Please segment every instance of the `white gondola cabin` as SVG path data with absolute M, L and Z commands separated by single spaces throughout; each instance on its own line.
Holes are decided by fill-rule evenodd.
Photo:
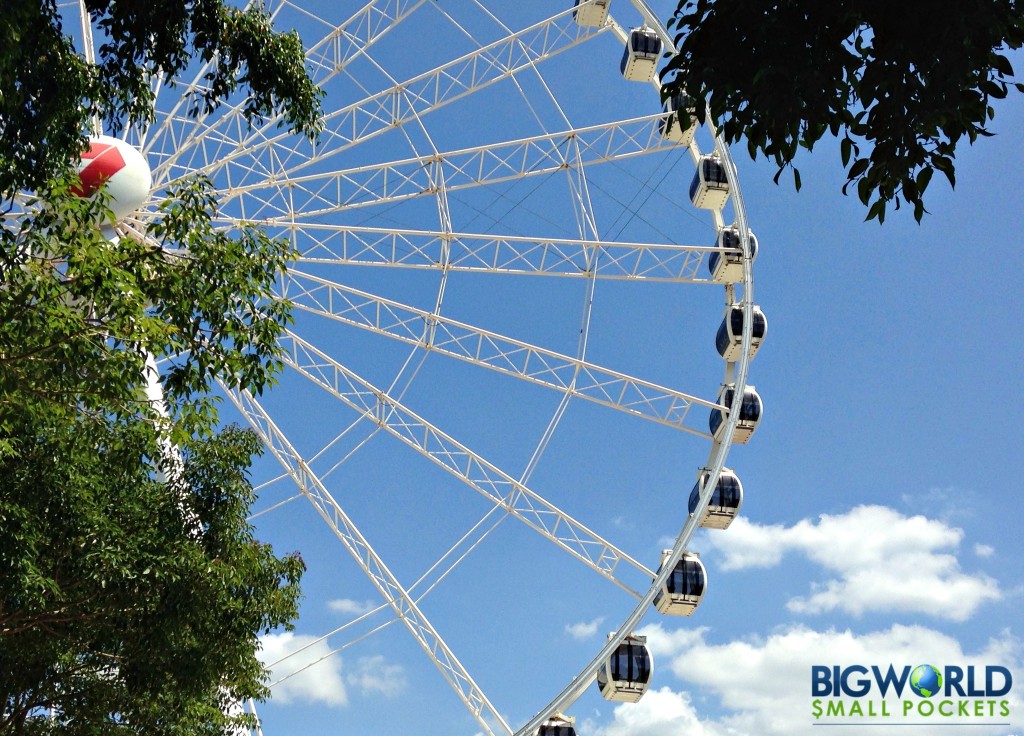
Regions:
M 720 230 L 716 242 L 716 247 L 724 250 L 711 253 L 708 262 L 708 269 L 713 280 L 720 283 L 736 283 L 743 280 L 743 249 L 739 229 L 735 227 L 727 227 Z M 758 240 L 752 231 L 748 231 L 751 261 L 755 261 L 758 251 Z
M 724 360 L 731 362 L 739 360 L 742 353 L 742 335 L 744 323 L 744 311 L 742 305 L 731 305 L 726 310 L 716 336 L 716 348 Z M 754 358 L 766 334 L 767 322 L 765 315 L 759 307 L 755 305 L 752 309 L 752 321 L 750 351 L 750 359 Z
M 557 713 L 552 716 L 543 722 L 536 732 L 536 736 L 576 736 L 576 732 L 574 728 L 575 721 L 575 717 L 565 715 Z
M 719 210 L 723 208 L 730 193 L 730 187 L 723 164 L 717 156 L 705 155 L 699 159 L 689 190 L 690 199 L 695 206 L 706 209 Z
M 654 606 L 661 614 L 688 616 L 694 612 L 704 596 L 706 584 L 706 570 L 697 553 L 684 552 L 654 599 Z M 671 550 L 666 550 L 662 554 L 660 573 L 671 554 Z
M 619 702 L 638 702 L 648 689 L 653 669 L 653 660 L 646 646 L 646 636 L 629 635 L 625 638 L 598 671 L 597 683 L 602 696 L 607 700 Z
M 698 119 L 694 113 L 695 108 L 693 100 L 687 94 L 679 92 L 665 101 L 663 108 L 666 115 L 659 123 L 660 132 L 665 139 L 673 141 L 685 146 L 689 146 L 699 125 Z
M 717 482 L 705 511 L 698 524 L 704 528 L 726 529 L 738 514 L 743 498 L 743 491 L 741 483 L 736 475 L 731 469 L 722 468 Z M 700 495 L 710 474 L 706 469 L 702 469 L 698 474 L 697 482 L 691 492 L 688 505 L 688 513 L 693 514 L 696 510 L 700 500 Z
M 662 49 L 662 41 L 658 34 L 652 29 L 645 26 L 638 28 L 632 29 L 626 44 L 620 66 L 620 70 L 625 78 L 630 81 L 649 82 L 653 79 Z
M 586 27 L 600 27 L 604 25 L 608 16 L 610 0 L 593 0 L 589 3 L 584 0 L 575 0 L 573 14 L 574 18 L 578 25 Z
M 745 386 L 740 408 L 740 415 L 733 437 L 733 442 L 738 445 L 747 443 L 760 422 L 763 412 L 763 405 L 760 397 L 753 386 Z M 709 428 L 716 441 L 721 440 L 726 426 L 726 412 L 716 408 L 711 410 L 709 417 Z M 720 389 L 718 397 L 718 404 L 727 407 L 732 407 L 735 392 L 732 384 L 726 384 Z

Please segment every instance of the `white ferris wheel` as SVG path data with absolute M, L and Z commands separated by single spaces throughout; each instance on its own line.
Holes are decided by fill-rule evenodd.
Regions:
M 756 242 L 749 230 L 728 147 L 690 119 L 684 99 L 661 105 L 656 69 L 673 40 L 645 0 L 450 0 L 267 0 L 277 28 L 301 32 L 312 77 L 325 92 L 325 130 L 316 144 L 287 133 L 273 119 L 252 129 L 230 104 L 209 116 L 188 117 L 187 100 L 204 71 L 159 90 L 155 123 L 125 134 L 153 170 L 150 201 L 118 226 L 120 237 L 141 237 L 169 185 L 197 172 L 210 178 L 219 196 L 219 226 L 254 223 L 291 242 L 300 254 L 281 279 L 279 296 L 293 301 L 295 320 L 284 340 L 286 368 L 278 386 L 262 397 L 228 391 L 229 406 L 263 438 L 268 451 L 255 470 L 261 493 L 254 521 L 279 551 L 299 550 L 309 566 L 299 627 L 315 644 L 271 664 L 276 689 L 323 666 L 311 651 L 400 673 L 402 697 L 441 732 L 567 736 L 582 698 L 636 701 L 659 679 L 638 629 L 662 615 L 692 615 L 705 594 L 705 566 L 689 545 L 698 526 L 727 527 L 742 501 L 738 473 L 725 466 L 731 445 L 746 442 L 761 417 L 761 401 L 747 379 L 748 364 L 765 332 L 765 318 L 752 300 Z M 260 712 L 264 734 L 317 732 L 316 704 L 279 712 Z M 388 707 L 367 705 L 382 720 Z

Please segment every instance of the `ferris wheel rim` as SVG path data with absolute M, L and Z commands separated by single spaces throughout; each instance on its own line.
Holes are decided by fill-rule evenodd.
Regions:
M 594 658 L 570 683 L 567 688 L 521 728 L 514 731 L 506 726 L 507 733 L 517 736 L 528 736 L 551 714 L 562 710 L 578 696 L 579 691 L 590 686 L 601 664 L 607 659 L 619 642 L 633 630 L 650 608 L 656 594 L 671 572 L 672 565 L 681 558 L 697 526 L 695 521 L 707 506 L 708 498 L 704 497 L 696 510 L 691 513 L 676 539 L 669 560 L 655 575 L 647 591 L 640 599 L 632 612 Z M 735 388 L 733 409 L 737 409 L 747 383 L 749 369 L 753 306 L 753 291 L 752 256 L 747 245 L 749 241 L 749 231 L 735 166 L 725 141 L 717 136 L 715 151 L 723 160 L 731 186 L 732 208 L 744 247 L 743 262 L 742 296 L 736 303 L 742 306 L 744 315 L 741 357 L 736 363 L 727 365 L 723 383 L 731 383 Z M 727 414 L 725 429 L 720 439 L 714 440 L 704 467 L 709 473 L 708 485 L 713 487 L 726 461 L 740 415 L 739 410 L 730 410 Z M 449 269 L 442 267 L 435 314 L 439 315 Z M 453 233 L 450 226 L 446 232 L 443 221 L 439 231 L 451 237 Z M 667 36 L 667 31 L 658 20 L 657 31 Z M 733 289 L 731 285 L 726 287 L 728 302 L 732 297 Z M 647 6 L 642 0 L 631 0 L 636 7 Z M 440 155 L 435 147 L 433 156 Z

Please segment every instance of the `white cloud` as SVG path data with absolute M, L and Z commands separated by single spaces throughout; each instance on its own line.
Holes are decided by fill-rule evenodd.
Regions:
M 580 725 L 580 733 L 589 736 L 707 736 L 722 733 L 715 724 L 701 722 L 686 692 L 673 692 L 669 687 L 647 692 L 639 703 L 618 706 L 614 709 L 612 722 L 600 726 L 590 720 Z
M 335 612 L 357 616 L 365 614 L 375 609 L 379 605 L 371 601 L 361 602 L 349 599 L 336 599 L 328 602 L 328 608 Z
M 990 557 L 996 552 L 993 546 L 978 543 L 980 544 L 975 544 L 974 551 L 975 554 L 980 557 Z
M 260 659 L 271 671 L 272 691 L 273 701 L 281 703 L 304 702 L 310 703 L 317 702 L 332 706 L 345 706 L 348 700 L 345 684 L 342 678 L 342 661 L 339 655 L 329 656 L 330 649 L 325 641 L 317 641 L 315 637 L 298 635 L 293 632 L 266 635 L 260 639 L 261 649 L 258 655 Z M 281 679 L 294 672 L 288 679 Z
M 360 658 L 356 663 L 354 671 L 346 674 L 346 682 L 359 690 L 362 695 L 378 693 L 388 697 L 394 697 L 402 693 L 407 684 L 403 667 L 400 665 L 387 663 L 382 655 Z
M 787 551 L 797 551 L 838 577 L 812 585 L 810 595 L 789 600 L 788 609 L 801 614 L 814 614 L 839 609 L 858 616 L 869 611 L 918 612 L 962 622 L 970 617 L 983 602 L 1002 598 L 997 582 L 988 576 L 964 574 L 954 553 L 964 534 L 943 522 L 918 515 L 909 517 L 884 506 L 859 506 L 842 515 L 821 515 L 816 522 L 805 519 L 789 527 L 780 525 L 760 526 L 739 517 L 725 535 L 707 535 L 708 543 L 725 555 L 720 567 L 725 570 L 776 566 Z
M 565 626 L 565 631 L 576 640 L 585 640 L 594 636 L 605 619 L 602 616 L 589 622 L 582 622 L 571 624 Z
M 642 628 L 654 656 L 656 682 L 665 682 L 665 673 L 669 671 L 700 694 L 717 699 L 725 713 L 718 718 L 701 720 L 692 706 L 689 695 L 664 686 L 647 694 L 638 704 L 617 706 L 609 723 L 585 722 L 581 736 L 726 736 L 820 736 L 821 729 L 814 726 L 810 680 L 812 665 L 913 665 L 924 663 L 961 666 L 999 664 L 1019 672 L 1021 642 L 1007 632 L 1000 633 L 977 652 L 965 652 L 954 638 L 923 627 L 895 625 L 888 629 L 857 635 L 848 630 L 816 631 L 799 625 L 779 631 L 765 638 L 716 644 L 707 642 L 709 630 L 668 630 L 659 625 Z M 1021 727 L 1024 704 L 1017 688 L 1008 694 L 1014 727 Z M 973 727 L 970 732 L 982 736 L 994 733 L 991 728 Z M 911 727 L 902 727 L 901 733 L 918 736 L 923 732 Z M 889 710 L 899 712 L 895 702 Z

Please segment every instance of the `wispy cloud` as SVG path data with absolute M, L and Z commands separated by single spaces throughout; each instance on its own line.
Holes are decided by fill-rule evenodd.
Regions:
M 351 686 L 357 689 L 362 695 L 381 694 L 387 697 L 396 697 L 404 691 L 407 685 L 404 669 L 401 665 L 388 663 L 382 655 L 359 658 L 352 671 L 346 674 L 346 682 Z
M 357 616 L 367 613 L 379 605 L 372 601 L 367 601 L 361 602 L 349 599 L 335 599 L 329 601 L 327 605 L 330 610 L 335 612 Z
M 585 640 L 593 637 L 597 632 L 599 628 L 604 621 L 604 617 L 600 617 L 588 622 L 582 622 L 566 625 L 565 631 L 576 640 Z

